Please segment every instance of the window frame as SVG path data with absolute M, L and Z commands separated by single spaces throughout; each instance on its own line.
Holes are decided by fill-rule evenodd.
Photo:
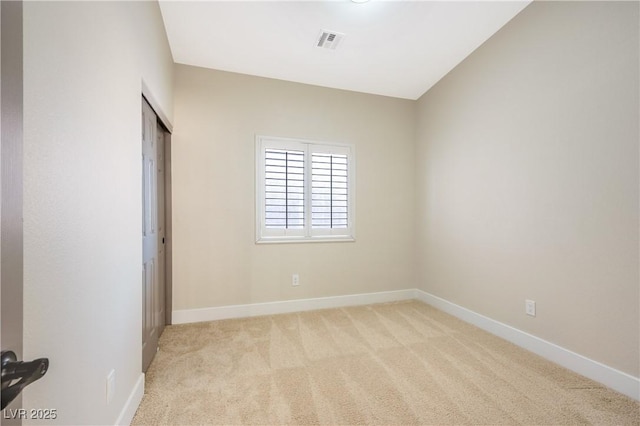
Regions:
M 255 226 L 256 234 L 256 243 L 291 243 L 322 242 L 355 242 L 355 148 L 353 144 L 312 140 L 295 138 L 288 138 L 260 135 L 255 136 L 255 176 L 256 222 Z M 304 225 L 302 229 L 270 228 L 265 227 L 265 172 L 266 166 L 265 155 L 266 149 L 278 149 L 304 152 Z M 347 228 L 316 228 L 312 227 L 311 211 L 312 195 L 312 153 L 347 155 Z

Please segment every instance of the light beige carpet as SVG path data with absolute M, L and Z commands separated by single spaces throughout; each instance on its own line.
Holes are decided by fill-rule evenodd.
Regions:
M 404 302 L 175 326 L 167 327 L 160 341 L 160 350 L 148 371 L 144 398 L 133 421 L 133 425 L 187 424 L 384 424 L 392 425 L 440 424 L 640 424 L 640 404 L 599 384 L 571 372 L 420 302 Z

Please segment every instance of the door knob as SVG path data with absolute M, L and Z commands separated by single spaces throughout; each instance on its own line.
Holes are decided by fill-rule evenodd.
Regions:
M 25 387 L 44 376 L 49 368 L 49 360 L 46 358 L 42 358 L 29 362 L 17 361 L 16 354 L 12 351 L 3 351 L 0 353 L 1 375 L 1 409 L 3 409 L 12 401 L 16 398 Z

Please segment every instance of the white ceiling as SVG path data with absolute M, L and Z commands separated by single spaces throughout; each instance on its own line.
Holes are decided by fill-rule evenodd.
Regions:
M 183 64 L 329 87 L 416 100 L 439 80 L 529 4 L 530 0 L 508 1 L 372 1 L 359 5 L 348 0 L 332 1 L 161 1 L 160 5 L 174 61 Z M 322 28 L 347 34 L 335 51 L 316 47 L 316 42 Z

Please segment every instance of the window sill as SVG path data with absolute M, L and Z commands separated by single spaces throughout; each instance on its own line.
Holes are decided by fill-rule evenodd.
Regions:
M 319 236 L 317 237 L 263 237 L 257 240 L 256 239 L 256 244 L 280 244 L 303 243 L 319 243 L 342 242 L 355 242 L 355 237 L 349 236 L 337 236 L 333 237 L 329 236 Z

